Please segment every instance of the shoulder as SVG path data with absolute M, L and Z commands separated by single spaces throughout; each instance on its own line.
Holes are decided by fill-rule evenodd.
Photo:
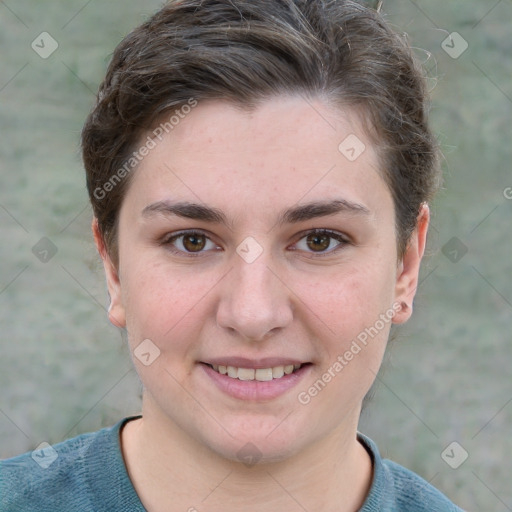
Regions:
M 390 460 L 381 458 L 375 443 L 365 436 L 358 434 L 359 440 L 368 451 L 373 460 L 374 468 L 373 482 L 369 494 L 361 512 L 368 512 L 376 510 L 384 512 L 406 512 L 414 510 L 414 512 L 464 512 L 437 489 L 417 474 Z
M 392 461 L 385 459 L 383 465 L 392 488 L 389 494 L 399 507 L 398 510 L 412 510 L 410 506 L 414 505 L 415 512 L 461 512 L 461 509 L 454 504 L 443 494 L 420 476 L 415 473 Z
M 95 433 L 82 435 L 53 446 L 47 445 L 36 451 L 26 453 L 0 462 L 1 494 L 2 511 L 23 510 L 36 504 L 40 507 L 45 506 L 45 510 L 54 504 L 53 501 L 62 498 L 63 492 L 69 496 L 82 485 L 86 468 L 84 463 L 88 448 L 92 442 L 102 436 L 102 431 Z
M 45 445 L 36 450 L 8 459 L 0 461 L 0 508 L 1 512 L 28 511 L 55 512 L 61 510 L 97 510 L 92 498 L 98 495 L 98 483 L 110 481 L 108 486 L 112 486 L 119 472 L 119 464 L 124 468 L 119 447 L 119 431 L 126 418 L 115 425 L 92 433 L 83 434 L 53 446 Z

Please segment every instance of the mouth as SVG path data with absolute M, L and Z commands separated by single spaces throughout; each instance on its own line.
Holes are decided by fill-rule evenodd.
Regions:
M 241 381 L 253 381 L 266 382 L 281 379 L 287 375 L 290 375 L 297 372 L 305 366 L 311 365 L 311 363 L 290 364 L 275 366 L 264 368 L 250 368 L 238 367 L 229 365 L 213 364 L 203 362 L 204 365 L 207 366 L 219 374 Z
M 240 356 L 224 356 L 201 361 L 197 363 L 204 370 L 199 374 L 208 378 L 205 391 L 209 393 L 212 385 L 224 394 L 236 399 L 247 401 L 266 402 L 273 400 L 287 393 L 312 373 L 313 363 L 296 358 L 280 357 L 266 357 L 257 359 Z

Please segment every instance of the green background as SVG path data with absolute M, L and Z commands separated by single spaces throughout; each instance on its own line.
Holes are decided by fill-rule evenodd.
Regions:
M 512 59 L 512 1 L 386 0 L 383 9 L 390 23 L 400 32 L 406 32 L 431 77 L 433 126 L 443 148 L 445 184 L 432 207 L 434 216 L 413 319 L 397 331 L 385 364 L 377 380 L 374 397 L 362 415 L 360 429 L 376 441 L 382 454 L 422 475 L 467 511 L 512 511 L 512 435 L 512 356 L 511 333 L 512 303 L 512 201 L 504 196 L 511 183 Z M 0 2 L 0 349 L 0 458 L 33 449 L 43 441 L 54 443 L 83 432 L 96 430 L 140 409 L 140 387 L 121 333 L 107 322 L 107 295 L 101 268 L 90 237 L 90 215 L 78 145 L 80 131 L 114 47 L 130 29 L 141 22 L 160 5 L 160 1 L 8 0 Z M 42 59 L 30 46 L 46 30 L 60 45 L 48 59 Z M 459 468 L 453 470 L 440 455 L 455 440 L 469 455 Z M 441 47 L 444 40 L 456 30 L 469 46 L 455 59 Z M 32 251 L 43 236 L 51 240 L 58 252 L 45 264 Z

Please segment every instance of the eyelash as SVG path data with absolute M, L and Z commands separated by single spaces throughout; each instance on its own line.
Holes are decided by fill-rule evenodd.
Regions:
M 301 236 L 295 244 L 296 244 L 303 239 L 311 235 L 325 235 L 339 242 L 339 245 L 327 252 L 309 253 L 314 258 L 329 256 L 337 252 L 350 243 L 348 238 L 340 233 L 326 229 L 317 228 L 301 233 Z M 204 236 L 207 240 L 211 241 L 211 240 L 206 233 L 198 230 L 187 230 L 172 234 L 172 236 L 167 235 L 161 240 L 160 245 L 165 246 L 172 252 L 175 254 L 184 255 L 187 257 L 198 257 L 204 254 L 207 251 L 189 252 L 176 249 L 172 244 L 179 239 L 186 236 Z

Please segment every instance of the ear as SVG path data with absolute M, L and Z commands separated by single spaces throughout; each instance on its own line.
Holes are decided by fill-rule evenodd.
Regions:
M 401 304 L 401 310 L 398 311 L 393 318 L 393 323 L 400 324 L 406 322 L 410 317 L 412 313 L 413 300 L 417 290 L 419 275 L 420 265 L 425 249 L 427 234 L 430 218 L 430 213 L 428 205 L 424 202 L 417 219 L 417 225 L 411 237 L 406 250 L 398 266 L 395 290 L 395 302 Z
M 108 312 L 110 322 L 117 327 L 121 328 L 125 328 L 126 324 L 125 312 L 121 297 L 121 286 L 117 270 L 109 255 L 98 225 L 97 219 L 93 217 L 92 225 L 92 229 L 95 243 L 98 251 L 102 259 L 105 272 L 108 290 L 111 302 Z

